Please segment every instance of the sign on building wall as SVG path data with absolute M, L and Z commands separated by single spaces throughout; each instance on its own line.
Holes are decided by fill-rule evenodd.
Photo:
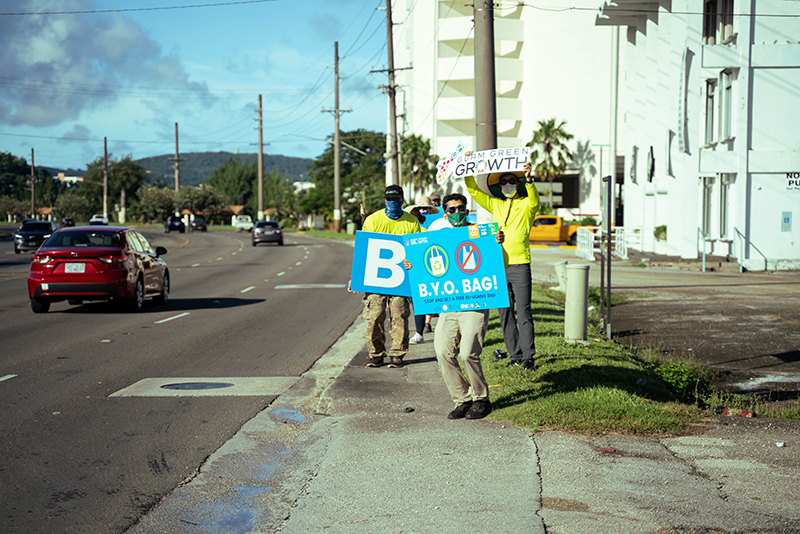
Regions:
M 800 191 L 800 172 L 786 172 L 787 186 L 787 191 Z

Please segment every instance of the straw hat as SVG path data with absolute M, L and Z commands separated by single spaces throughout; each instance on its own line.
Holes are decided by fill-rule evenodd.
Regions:
M 418 199 L 417 203 L 408 206 L 403 210 L 409 213 L 416 208 L 425 209 L 428 213 L 433 214 L 439 213 L 439 208 L 433 205 L 429 197 L 427 196 L 423 196 Z

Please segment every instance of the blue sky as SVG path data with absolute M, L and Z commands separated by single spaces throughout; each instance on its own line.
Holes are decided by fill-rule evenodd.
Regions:
M 236 3 L 230 0 L 0 0 L 0 145 L 0 149 L 29 160 L 32 147 L 37 165 L 79 169 L 103 154 L 103 138 L 108 137 L 109 152 L 117 157 L 131 154 L 135 158 L 174 153 L 174 124 L 179 123 L 180 152 L 224 151 L 248 153 L 257 151 L 256 113 L 258 93 L 263 99 L 265 153 L 314 158 L 322 152 L 326 143 L 312 140 L 333 134 L 333 115 L 320 110 L 334 108 L 334 41 L 339 41 L 340 71 L 340 108 L 354 110 L 341 116 L 341 130 L 364 128 L 383 132 L 386 128 L 386 98 L 376 86 L 386 83 L 386 74 L 368 74 L 371 69 L 383 69 L 387 63 L 385 15 L 385 0 L 272 0 Z M 102 11 L 121 10 L 115 13 L 40 14 L 46 12 Z M 209 6 L 163 9 L 182 6 Z

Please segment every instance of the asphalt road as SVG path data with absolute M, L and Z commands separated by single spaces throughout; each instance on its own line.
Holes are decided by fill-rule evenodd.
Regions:
M 25 282 L 31 254 L 14 255 L 11 241 L 0 241 L 0 477 L 0 533 L 116 533 L 124 531 L 167 493 L 197 472 L 200 465 L 244 424 L 271 403 L 281 391 L 253 394 L 236 379 L 257 378 L 256 385 L 299 377 L 338 339 L 360 312 L 360 298 L 330 284 L 343 286 L 348 281 L 352 246 L 288 233 L 285 246 L 267 245 L 252 247 L 247 234 L 211 230 L 207 233 L 167 234 L 144 231 L 153 244 L 167 247 L 172 286 L 169 302 L 160 307 L 147 300 L 142 314 L 123 313 L 108 303 L 88 303 L 79 307 L 56 302 L 47 314 L 34 315 L 29 308 Z M 197 392 L 172 391 L 175 397 L 125 395 L 125 388 L 157 377 L 176 383 L 229 378 L 237 393 L 212 396 L 191 396 Z

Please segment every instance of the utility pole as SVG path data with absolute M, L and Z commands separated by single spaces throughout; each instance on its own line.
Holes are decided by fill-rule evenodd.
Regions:
M 476 151 L 497 148 L 496 90 L 495 73 L 495 62 L 493 0 L 475 0 L 473 5 L 475 29 L 474 46 L 474 55 L 476 114 Z
M 399 152 L 398 147 L 396 118 L 396 90 L 393 45 L 393 26 L 391 6 L 391 0 L 386 0 L 387 36 L 388 68 L 388 84 L 387 91 L 389 96 L 390 118 L 390 135 L 389 152 L 392 163 L 392 184 L 399 185 L 399 160 L 398 156 Z
M 258 157 L 257 161 L 258 183 L 258 210 L 257 219 L 260 221 L 265 219 L 264 212 L 263 183 L 263 132 L 262 109 L 262 95 L 258 94 L 258 116 L 257 120 L 258 124 Z
M 106 221 L 108 220 L 108 160 L 107 141 L 107 137 L 104 137 L 104 159 L 103 182 L 103 214 Z
M 323 110 L 323 112 L 333 112 L 335 121 L 333 149 L 334 155 L 334 230 L 338 233 L 341 229 L 341 195 L 340 191 L 341 187 L 340 167 L 341 163 L 340 156 L 341 152 L 340 125 L 340 115 L 351 110 L 340 110 L 339 105 L 339 67 L 338 42 L 335 42 L 335 60 L 334 64 L 335 78 L 335 106 L 334 110 Z
M 180 185 L 180 161 L 182 161 L 179 156 L 179 143 L 178 124 L 176 121 L 175 126 L 175 155 L 172 160 L 174 163 L 174 177 L 175 191 L 178 192 Z
M 35 204 L 35 181 L 34 158 L 34 150 L 32 147 L 31 152 L 31 212 L 31 217 L 36 219 Z
M 340 192 L 341 186 L 341 168 L 340 122 L 339 99 L 339 69 L 338 40 L 335 44 L 335 61 L 334 65 L 335 77 L 335 109 L 334 113 L 335 119 L 334 142 L 334 230 L 338 233 L 341 229 L 341 206 L 340 202 L 341 198 Z

